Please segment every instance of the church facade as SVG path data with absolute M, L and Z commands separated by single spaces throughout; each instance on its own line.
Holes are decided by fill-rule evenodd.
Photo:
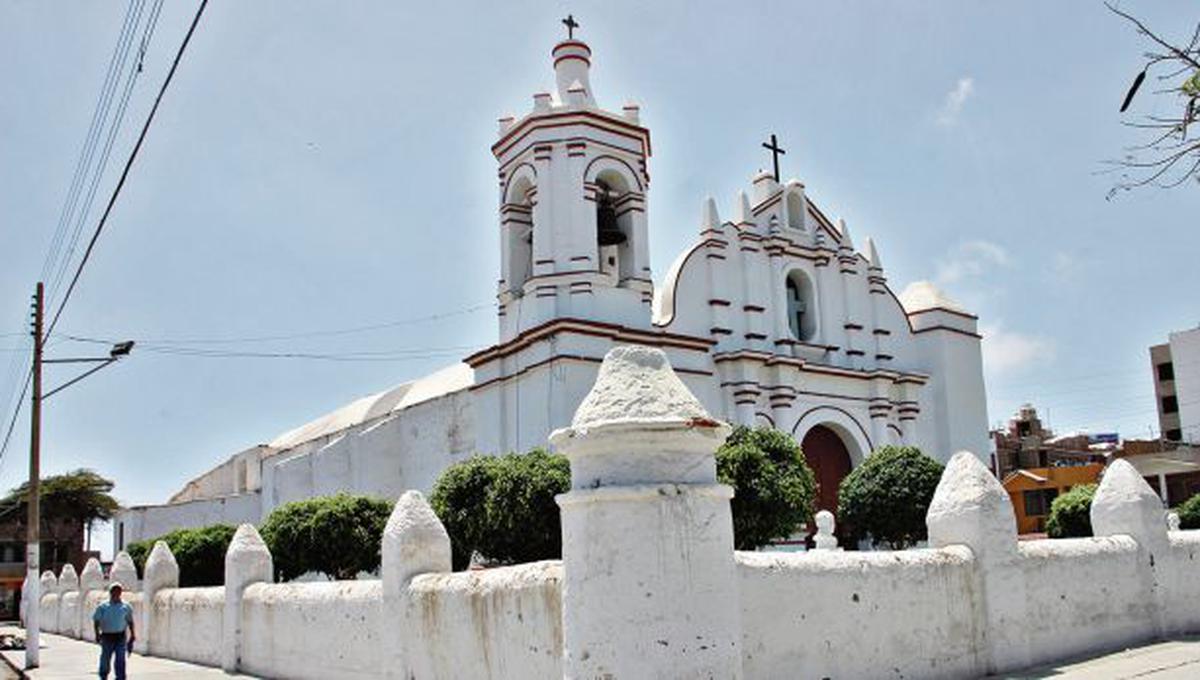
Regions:
M 869 238 L 857 247 L 846 224 L 832 221 L 808 198 L 803 183 L 760 171 L 723 216 L 712 198 L 703 203 L 694 245 L 681 254 L 657 285 L 650 267 L 650 135 L 633 104 L 614 112 L 600 107 L 590 81 L 590 46 L 571 37 L 552 48 L 555 90 L 534 94 L 531 111 L 519 118 L 502 118 L 492 151 L 498 164 L 499 245 L 498 342 L 431 376 L 364 398 L 263 444 L 249 448 L 191 482 L 166 504 L 131 508 L 118 517 L 114 538 L 117 548 L 176 528 L 217 522 L 258 522 L 280 503 L 341 490 L 395 497 L 408 487 L 428 491 L 444 467 L 477 453 L 495 454 L 546 445 L 551 431 L 566 426 L 592 385 L 604 354 L 618 344 L 641 344 L 663 349 L 680 377 L 713 415 L 737 424 L 773 426 L 795 436 L 822 484 L 819 506 L 835 510 L 837 482 L 882 444 L 912 444 L 943 461 L 962 448 L 985 456 L 989 446 L 978 319 L 925 282 L 913 283 L 897 296 L 889 285 L 878 249 Z

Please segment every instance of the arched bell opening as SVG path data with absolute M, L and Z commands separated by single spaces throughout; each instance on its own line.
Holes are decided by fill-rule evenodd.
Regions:
M 514 180 L 507 193 L 504 208 L 505 239 L 507 240 L 507 262 L 505 267 L 508 289 L 517 295 L 521 293 L 523 285 L 532 275 L 534 231 L 532 198 L 536 187 L 528 177 L 522 176 Z
M 633 274 L 634 260 L 632 251 L 633 233 L 633 196 L 628 182 L 619 172 L 610 169 L 600 172 L 595 179 L 597 246 L 600 271 L 611 278 L 615 285 L 623 285 Z

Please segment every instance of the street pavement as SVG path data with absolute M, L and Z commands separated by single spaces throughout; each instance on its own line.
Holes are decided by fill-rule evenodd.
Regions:
M 1036 680 L 1043 679 L 1064 680 L 1124 680 L 1133 678 L 1155 680 L 1195 680 L 1200 677 L 1200 636 L 1189 636 L 1167 641 L 1149 644 L 1122 651 L 1071 662 L 1044 666 L 1004 677 L 1014 680 Z
M 1191 636 L 1151 644 L 1087 659 L 1045 666 L 1002 677 L 1012 680 L 1130 680 L 1134 678 L 1154 680 L 1194 680 L 1200 677 L 1200 636 Z M 74 679 L 95 678 L 99 650 L 94 644 L 50 634 L 42 633 L 41 668 L 25 672 L 24 677 L 35 679 Z M 127 673 L 131 678 L 177 678 L 181 679 L 252 678 L 246 675 L 227 675 L 219 669 L 135 654 L 128 662 Z M 8 667 L 0 666 L 0 680 L 19 677 L 12 669 L 21 669 L 24 663 L 24 651 L 19 650 L 2 652 Z M 20 631 L 13 627 L 2 627 L 0 633 Z
M 24 677 L 36 680 L 41 679 L 93 679 L 97 677 L 99 649 L 95 644 L 46 633 L 41 633 L 40 668 L 24 671 Z M 127 660 L 127 675 L 131 678 L 176 678 L 180 679 L 253 678 L 246 675 L 228 675 L 219 669 L 153 657 L 135 654 Z M 3 651 L 4 659 L 11 668 L 22 669 L 24 665 L 24 650 Z M 14 627 L 4 627 L 0 632 L 24 632 Z M 0 670 L 0 678 L 6 677 Z

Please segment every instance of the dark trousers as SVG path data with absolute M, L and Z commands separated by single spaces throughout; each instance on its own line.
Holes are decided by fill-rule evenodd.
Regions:
M 126 676 L 125 666 L 126 654 L 126 633 L 103 633 L 100 640 L 101 648 L 101 653 L 99 665 L 99 677 L 103 680 L 107 680 L 112 660 L 115 655 L 115 674 L 116 680 L 125 680 Z

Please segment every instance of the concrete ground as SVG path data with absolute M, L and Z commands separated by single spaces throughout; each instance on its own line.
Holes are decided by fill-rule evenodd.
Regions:
M 41 633 L 40 668 L 21 672 L 21 676 L 11 671 L 24 668 L 24 650 L 2 652 L 5 664 L 0 666 L 0 678 L 19 677 L 34 679 L 96 679 L 99 658 L 98 647 L 94 644 L 50 634 Z M 135 654 L 127 660 L 127 676 L 131 678 L 177 678 L 181 679 L 252 678 L 245 675 L 227 675 L 219 669 Z M 4 627 L 0 632 L 12 632 L 20 629 Z M 13 674 L 4 675 L 5 671 Z
M 1200 636 L 1191 636 L 1172 640 L 1148 644 L 1123 651 L 1070 662 L 1044 666 L 1003 677 L 1015 680 L 1035 680 L 1042 679 L 1065 680 L 1121 680 L 1139 678 L 1154 680 L 1194 680 L 1200 677 Z
M 1011 680 L 1126 680 L 1134 678 L 1156 680 L 1194 680 L 1200 677 L 1200 636 L 1192 636 L 1143 646 L 1086 659 L 1044 666 L 1014 674 L 1002 676 Z M 0 680 L 22 677 L 34 679 L 74 679 L 95 678 L 98 655 L 97 645 L 50 634 L 42 633 L 41 667 L 27 672 L 19 672 L 24 663 L 24 651 L 7 651 L 2 654 L 7 664 L 0 664 Z M 128 662 L 127 675 L 138 678 L 179 678 L 183 679 L 252 678 L 245 675 L 227 675 L 219 669 L 135 654 Z M 19 629 L 2 627 L 0 633 Z

